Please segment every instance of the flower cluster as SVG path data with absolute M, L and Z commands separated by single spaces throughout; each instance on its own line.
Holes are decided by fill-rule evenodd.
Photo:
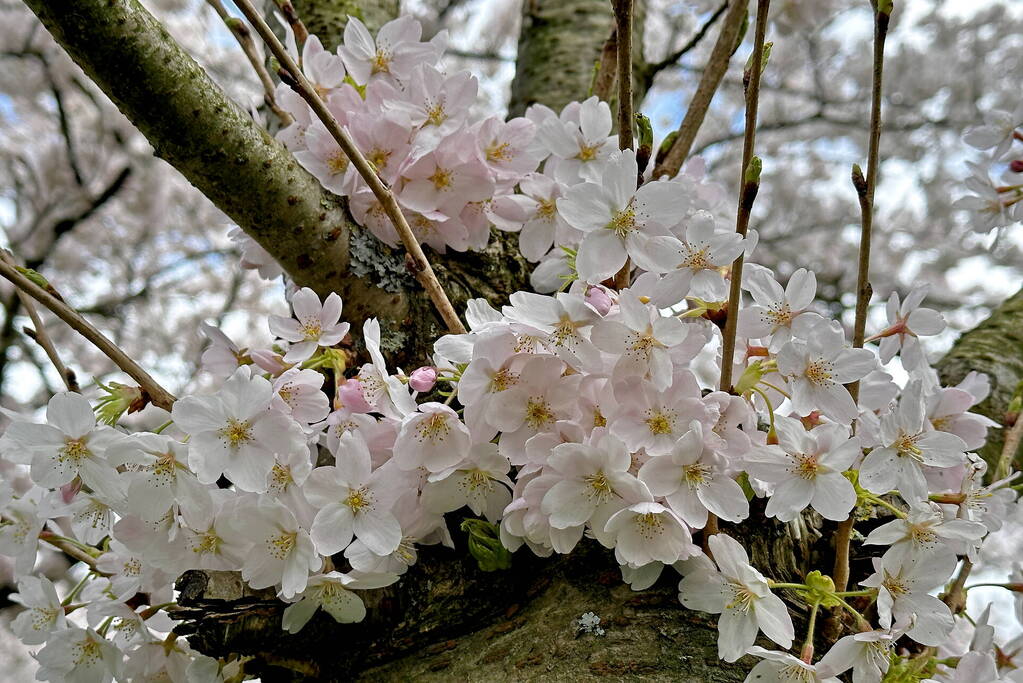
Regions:
M 986 464 L 976 454 L 993 422 L 968 411 L 988 394 L 987 379 L 973 373 L 955 387 L 942 386 L 918 339 L 943 330 L 941 315 L 922 306 L 925 287 L 891 298 L 877 349 L 850 348 L 841 324 L 815 311 L 816 278 L 800 268 L 783 285 L 769 269 L 748 263 L 741 274 L 748 304 L 739 309 L 735 356 L 722 359 L 720 319 L 737 255 L 754 256 L 755 234 L 742 238 L 709 212 L 720 197 L 694 162 L 678 179 L 646 179 L 632 150 L 617 151 L 608 105 L 593 98 L 555 113 L 536 106 L 524 119 L 469 121 L 475 83 L 468 74 L 445 76 L 436 67 L 440 44 L 419 42 L 419 25 L 403 17 L 372 36 L 353 18 L 337 56 L 310 37 L 302 51 L 304 70 L 397 196 L 423 240 L 439 249 L 483 246 L 492 225 L 520 231 L 522 253 L 541 263 L 533 277 L 538 293 L 516 292 L 500 310 L 480 298 L 468 304 L 469 332 L 438 338 L 430 364 L 407 374 L 386 365 L 378 321 L 366 321 L 360 333 L 366 362 L 354 364 L 340 297 L 299 289 L 291 294 L 293 316 L 269 318 L 276 341 L 270 348 L 242 348 L 211 325 L 202 367 L 219 381 L 217 392 L 176 399 L 167 423 L 151 431 L 129 431 L 109 400 L 96 407 L 80 394 L 60 393 L 49 401 L 45 423 L 14 421 L 0 440 L 0 453 L 17 476 L 0 485 L 0 552 L 14 561 L 23 611 L 13 629 L 38 651 L 41 681 L 214 681 L 228 676 L 226 664 L 195 653 L 170 631 L 174 578 L 189 569 L 236 571 L 253 589 L 273 589 L 286 604 L 281 628 L 296 634 L 320 611 L 341 623 L 362 621 L 367 611 L 358 593 L 397 582 L 425 544 L 456 546 L 445 515 L 469 516 L 470 549 L 484 570 L 506 567 L 509 555 L 525 546 L 539 556 L 570 552 L 587 537 L 613 551 L 625 582 L 642 591 L 665 574 L 679 574 L 679 602 L 687 608 L 719 614 L 718 655 L 730 663 L 749 653 L 761 658 L 747 680 L 829 681 L 851 669 L 853 680 L 878 683 L 890 668 L 915 667 L 941 681 L 1015 677 L 982 618 L 969 654 L 956 660 L 908 654 L 946 642 L 958 617 L 934 592 L 952 581 L 959 563 L 978 560 L 985 537 L 1015 513 L 1012 477 L 985 482 Z M 878 546 L 871 569 L 848 591 L 819 570 L 788 583 L 766 577 L 731 531 L 749 517 L 796 523 L 810 515 L 858 528 L 864 552 Z M 369 191 L 301 101 L 280 91 L 296 122 L 280 134 L 326 186 L 349 197 L 359 220 L 385 242 L 396 241 Z M 62 599 L 51 581 L 32 573 L 41 542 L 71 550 L 91 567 Z M 853 614 L 849 629 L 822 658 L 812 652 L 817 611 L 824 606 Z M 810 613 L 803 650 L 791 655 L 796 630 L 785 597 Z M 897 355 L 909 379 L 900 388 L 885 368 Z M 587 613 L 577 628 L 599 635 L 599 618 Z M 617 290 L 605 283 L 623 269 L 635 278 Z M 734 387 L 719 388 L 721 363 L 733 369 Z M 754 646 L 759 633 L 781 649 Z

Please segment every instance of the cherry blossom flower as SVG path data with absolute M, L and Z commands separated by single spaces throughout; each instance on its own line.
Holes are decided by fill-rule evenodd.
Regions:
M 467 505 L 475 515 L 483 515 L 493 523 L 499 522 L 503 511 L 511 501 L 511 489 L 514 485 L 508 477 L 509 461 L 498 452 L 497 444 L 487 443 L 474 445 L 462 464 L 430 475 L 422 494 L 422 505 L 429 511 L 440 513 L 452 511 Z
M 919 502 L 911 507 L 906 518 L 897 518 L 872 530 L 864 541 L 864 545 L 890 545 L 885 557 L 891 556 L 892 562 L 927 561 L 921 556 L 929 554 L 964 554 L 966 546 L 977 544 L 987 531 L 983 524 L 965 519 L 946 519 L 940 507 L 933 503 Z
M 878 589 L 877 604 L 880 623 L 886 629 L 890 628 L 893 622 L 913 624 L 905 634 L 923 645 L 938 645 L 947 637 L 954 624 L 951 613 L 947 605 L 929 592 L 946 582 L 955 570 L 957 562 L 955 555 L 949 553 L 929 556 L 926 561 L 894 557 L 872 558 L 875 573 L 859 583 L 864 586 Z
M 882 363 L 888 363 L 899 350 L 904 365 L 909 369 L 925 366 L 926 362 L 918 337 L 936 335 L 945 328 L 945 322 L 941 314 L 932 309 L 918 307 L 929 289 L 929 285 L 922 285 L 913 289 L 901 304 L 898 293 L 892 292 L 886 308 L 888 327 L 877 335 L 881 339 L 879 354 Z
M 724 459 L 705 447 L 701 422 L 692 421 L 689 429 L 676 443 L 668 454 L 651 458 L 640 468 L 638 476 L 654 496 L 663 496 L 668 506 L 688 524 L 696 528 L 703 528 L 706 524 L 709 512 L 726 521 L 737 523 L 749 516 L 749 504 L 738 482 L 726 475 Z
M 822 319 L 810 328 L 807 334 L 807 341 L 791 340 L 778 351 L 777 362 L 779 373 L 788 379 L 791 387 L 791 399 L 793 410 L 802 416 L 816 410 L 841 423 L 850 424 L 858 415 L 857 407 L 844 385 L 862 378 L 877 366 L 876 358 L 870 350 L 846 348 L 841 326 L 836 322 L 830 322 Z
M 466 131 L 461 131 L 447 137 L 432 151 L 421 156 L 401 172 L 404 182 L 397 196 L 402 205 L 417 212 L 430 219 L 443 219 L 457 216 L 467 203 L 485 199 L 492 195 L 494 187 L 487 168 L 475 154 L 474 137 Z
M 402 534 L 400 526 L 390 510 L 394 497 L 387 469 L 372 470 L 370 454 L 363 439 L 358 434 L 348 433 L 341 437 L 334 466 L 315 468 L 306 480 L 304 491 L 310 503 L 319 509 L 310 529 L 310 535 L 317 550 L 322 555 L 329 556 L 342 551 L 356 535 L 371 550 L 380 555 L 387 555 L 396 549 L 401 540 Z
M 902 495 L 910 502 L 925 498 L 927 494 L 927 486 L 921 466 L 950 467 L 964 463 L 966 444 L 956 435 L 926 429 L 921 383 L 913 380 L 903 392 L 896 410 L 882 416 L 880 425 L 882 446 L 874 449 L 866 456 L 860 467 L 859 481 L 862 486 L 873 493 L 882 494 L 897 487 Z
M 158 521 L 177 503 L 192 510 L 209 509 L 212 505 L 209 494 L 188 468 L 188 447 L 172 438 L 158 434 L 140 433 L 121 437 L 108 448 L 108 459 L 116 466 L 124 465 L 128 470 L 122 477 L 127 480 L 127 511 L 147 521 Z
M 274 381 L 273 386 L 274 395 L 271 402 L 272 408 L 286 414 L 290 414 L 295 420 L 304 424 L 323 421 L 331 411 L 329 401 L 321 390 L 324 380 L 324 375 L 316 370 L 292 368 L 279 375 Z
M 745 679 L 745 683 L 840 683 L 839 679 L 824 672 L 819 665 L 815 666 L 788 653 L 770 650 L 757 646 L 753 646 L 748 649 L 749 654 L 763 658 L 750 672 Z
M 363 23 L 356 17 L 349 17 L 345 27 L 343 45 L 337 50 L 356 83 L 365 85 L 373 78 L 392 78 L 401 83 L 409 82 L 415 66 L 425 62 L 433 62 L 440 58 L 446 38 L 446 32 L 442 31 L 432 42 L 420 43 L 421 25 L 410 16 L 403 15 L 383 25 L 374 38 Z
M 26 609 L 11 622 L 11 627 L 15 634 L 27 645 L 38 645 L 47 641 L 52 633 L 66 628 L 65 610 L 52 582 L 47 577 L 23 576 L 18 579 L 17 584 L 18 591 L 10 595 L 11 600 L 20 604 Z
M 596 181 L 605 162 L 617 148 L 617 136 L 611 136 L 612 126 L 611 112 L 608 104 L 593 95 L 582 103 L 566 106 L 560 118 L 550 118 L 539 125 L 538 135 L 542 143 L 557 159 L 555 175 L 561 182 L 573 184 L 581 180 Z
M 275 453 L 284 453 L 305 448 L 305 438 L 298 424 L 284 414 L 270 410 L 273 388 L 267 380 L 259 376 L 251 377 L 247 367 L 241 367 L 226 381 L 218 394 L 209 396 L 189 396 L 176 401 L 171 412 L 174 422 L 192 437 L 189 443 L 189 465 L 203 485 L 213 483 L 223 474 L 244 491 L 262 492 L 266 490 L 266 478 L 273 466 Z
M 619 314 L 613 317 L 609 316 L 595 324 L 591 333 L 591 340 L 597 348 L 618 357 L 612 375 L 616 383 L 631 378 L 648 378 L 655 389 L 664 390 L 670 385 L 673 375 L 670 351 L 686 339 L 689 330 L 677 317 L 663 317 L 656 309 L 641 302 L 639 298 L 630 292 L 623 292 L 619 298 Z
M 853 683 L 879 683 L 890 668 L 895 641 L 903 634 L 900 629 L 867 631 L 848 635 L 839 639 L 819 661 L 818 670 L 836 676 L 852 668 Z
M 686 200 L 675 184 L 665 181 L 647 183 L 637 190 L 637 165 L 633 150 L 625 150 L 610 157 L 603 171 L 600 184 L 589 182 L 571 187 L 557 202 L 558 211 L 568 224 L 585 233 L 576 257 L 576 265 L 580 279 L 590 283 L 598 283 L 614 275 L 630 257 L 640 267 L 653 272 L 665 272 L 674 266 L 671 250 L 678 242 L 668 234 L 665 226 L 674 223 L 686 206 Z
M 499 443 L 501 453 L 511 459 L 523 451 L 527 440 L 536 434 L 552 430 L 558 420 L 574 417 L 574 399 L 580 379 L 578 375 L 562 376 L 566 365 L 560 359 L 550 356 L 537 356 L 524 363 L 516 385 L 497 394 L 491 401 L 492 411 L 488 421 L 502 432 Z
M 755 303 L 740 310 L 737 332 L 742 337 L 771 339 L 770 350 L 776 352 L 793 337 L 805 339 L 813 325 L 822 319 L 820 315 L 808 310 L 816 293 L 816 276 L 811 272 L 801 268 L 791 275 L 786 288 L 782 289 L 769 270 L 751 264 L 745 267 L 743 285 L 752 295 Z
M 692 421 L 702 422 L 709 430 L 718 418 L 715 404 L 705 403 L 701 398 L 701 391 L 696 379 L 689 370 L 680 370 L 675 374 L 670 387 L 663 391 L 656 391 L 649 384 L 641 383 L 634 386 L 619 384 L 616 394 L 620 408 L 610 423 L 610 431 L 625 442 L 631 451 L 642 449 L 649 455 L 662 455 L 672 450 L 676 442 L 691 426 Z
M 274 315 L 269 317 L 271 332 L 292 344 L 284 358 L 287 363 L 300 362 L 308 359 L 314 354 L 319 346 L 329 347 L 339 343 L 349 331 L 349 322 L 339 322 L 342 308 L 342 301 L 336 293 L 329 294 L 321 306 L 319 298 L 310 288 L 302 288 L 291 297 L 295 318 L 288 318 Z
M 640 502 L 618 511 L 610 517 L 605 526 L 605 532 L 612 534 L 616 557 L 621 564 L 637 567 L 654 562 L 669 564 L 699 554 L 701 549 L 693 544 L 690 532 L 677 515 L 665 506 L 651 502 Z
M 651 500 L 645 485 L 628 472 L 631 465 L 631 456 L 622 442 L 612 436 L 603 433 L 594 437 L 589 444 L 567 443 L 554 448 L 549 459 L 551 469 L 557 476 L 556 481 L 544 495 L 542 501 L 542 511 L 550 517 L 550 525 L 558 530 L 579 526 L 594 518 L 603 518 L 599 528 L 603 530 L 607 520 L 615 512 L 630 504 Z
M 985 116 L 985 124 L 968 129 L 963 135 L 963 139 L 967 144 L 980 150 L 992 149 L 992 157 L 996 159 L 1002 159 L 1012 146 L 1016 129 L 1023 125 L 1023 105 L 1019 105 L 1013 112 L 994 110 L 987 112 Z
M 239 365 L 244 364 L 246 352 L 241 349 L 219 329 L 205 322 L 200 322 L 200 331 L 211 343 L 204 351 L 201 357 L 201 365 L 204 370 L 213 374 L 220 379 L 225 379 L 231 375 Z
M 547 335 L 543 341 L 546 347 L 567 363 L 578 369 L 598 367 L 601 363 L 600 354 L 585 334 L 601 316 L 579 296 L 562 292 L 553 297 L 524 292 L 516 292 L 509 297 L 511 306 L 504 308 L 504 316 L 543 330 Z
M 244 503 L 233 510 L 229 524 L 244 538 L 253 541 L 241 567 L 242 577 L 253 589 L 266 588 L 280 584 L 281 596 L 289 598 L 305 590 L 310 572 L 318 570 L 323 561 L 316 552 L 308 533 L 298 525 L 292 512 L 276 500 L 261 499 L 257 502 Z
M 38 424 L 27 422 L 12 422 L 0 440 L 0 454 L 14 462 L 27 462 L 31 464 L 31 478 L 37 485 L 50 488 L 64 486 L 79 477 L 88 486 L 109 499 L 118 499 L 122 494 L 116 470 L 104 457 L 106 449 L 119 435 L 109 427 L 96 425 L 96 419 L 89 401 L 78 393 L 64 392 L 54 395 L 48 403 L 46 412 L 47 424 Z
M 720 268 L 730 265 L 744 250 L 744 239 L 733 230 L 717 232 L 714 216 L 706 211 L 697 211 L 682 224 L 686 227 L 678 230 L 680 242 L 676 246 L 672 267 L 656 288 L 654 296 L 659 305 L 668 306 L 676 304 L 689 294 L 706 301 L 720 301 L 727 298 L 727 286 Z
M 394 461 L 400 468 L 408 470 L 424 467 L 431 472 L 439 472 L 461 463 L 468 453 L 470 445 L 470 436 L 468 428 L 463 424 L 454 410 L 444 404 L 432 402 L 418 405 L 420 411 L 407 416 L 403 422 L 394 445 Z
M 310 577 L 307 588 L 298 596 L 298 600 L 285 609 L 282 619 L 283 629 L 290 633 L 298 633 L 308 622 L 318 609 L 322 609 L 339 623 L 350 623 L 362 621 L 367 613 L 362 599 L 353 591 L 380 588 L 393 584 L 399 577 L 395 574 L 368 574 L 355 571 L 346 574 L 334 571 L 324 574 L 320 574 Z
M 1009 225 L 1016 221 L 991 179 L 986 168 L 967 161 L 972 173 L 964 182 L 966 187 L 973 194 L 968 194 L 956 200 L 953 204 L 953 208 L 970 211 L 973 216 L 980 219 L 973 224 L 973 230 L 977 232 L 988 232 L 992 229 Z
M 40 666 L 36 676 L 38 680 L 44 680 L 62 683 L 108 683 L 115 679 L 120 680 L 123 658 L 121 651 L 112 643 L 91 629 L 83 629 L 76 626 L 69 626 L 69 628 L 57 631 L 47 640 L 45 645 L 35 656 Z
M 821 424 L 808 432 L 798 420 L 777 415 L 775 425 L 779 445 L 767 445 L 752 449 L 745 459 L 746 470 L 753 476 L 776 485 L 767 505 L 766 514 L 785 522 L 795 519 L 809 504 L 825 518 L 838 521 L 845 520 L 856 503 L 857 496 L 852 484 L 842 473 L 851 466 L 860 454 L 861 446 L 857 438 L 849 438 L 848 430 L 840 424 Z
M 790 647 L 795 634 L 787 608 L 782 600 L 771 592 L 766 578 L 749 564 L 749 558 L 744 548 L 732 538 L 724 534 L 709 536 L 708 543 L 718 569 L 703 567 L 685 575 L 679 586 L 679 599 L 687 608 L 721 614 L 718 625 L 718 654 L 726 662 L 734 662 L 747 652 L 752 645 L 759 630 L 781 647 Z

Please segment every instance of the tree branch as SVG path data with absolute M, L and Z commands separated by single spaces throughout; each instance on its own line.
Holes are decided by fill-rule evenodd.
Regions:
M 17 287 L 45 306 L 99 349 L 122 370 L 136 381 L 154 405 L 169 411 L 176 399 L 130 357 L 68 305 L 29 279 L 5 260 L 0 260 L 0 274 Z
M 297 282 L 323 292 L 331 289 L 348 267 L 348 226 L 342 203 L 299 166 L 290 153 L 237 107 L 137 0 L 78 0 L 71 6 L 58 0 L 25 0 L 54 37 L 154 146 L 157 155 L 168 161 L 255 240 L 268 250 Z
M 653 171 L 654 178 L 666 175 L 672 178 L 676 175 L 687 157 L 694 140 L 719 85 L 728 67 L 729 61 L 739 39 L 741 27 L 747 10 L 747 0 L 735 0 L 725 16 L 723 25 L 697 89 L 687 109 L 686 114 L 679 128 L 677 137 L 668 153 L 662 161 Z
M 710 29 L 724 13 L 728 6 L 730 0 L 725 0 L 689 40 L 685 45 L 670 54 L 660 61 L 648 64 L 643 74 L 646 90 L 651 87 L 657 74 L 661 71 L 676 64 L 686 54 L 696 48 L 706 35 Z

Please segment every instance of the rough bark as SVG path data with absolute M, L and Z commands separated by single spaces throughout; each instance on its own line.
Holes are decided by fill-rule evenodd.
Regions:
M 608 0 L 524 0 L 515 76 L 511 88 L 510 116 L 520 116 L 530 104 L 539 103 L 558 111 L 571 101 L 585 99 L 592 83 L 595 65 L 599 61 L 602 47 L 614 27 L 614 20 Z M 646 92 L 646 63 L 643 56 L 643 30 L 646 2 L 635 2 L 633 38 L 634 107 L 638 111 Z
M 943 383 L 951 386 L 956 384 L 971 371 L 985 372 L 990 379 L 992 390 L 988 398 L 973 409 L 1001 424 L 1005 423 L 1009 403 L 1023 382 L 1023 289 L 1007 300 L 977 327 L 961 336 L 952 348 L 937 365 Z M 990 429 L 987 444 L 979 453 L 992 466 L 1001 454 L 1004 437 L 1004 429 Z

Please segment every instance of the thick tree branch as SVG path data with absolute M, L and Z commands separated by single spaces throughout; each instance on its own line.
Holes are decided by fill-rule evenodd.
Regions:
M 158 155 L 168 161 L 242 228 L 273 255 L 297 282 L 324 291 L 344 273 L 348 264 L 348 226 L 341 202 L 304 171 L 287 151 L 226 96 L 195 61 L 170 37 L 164 27 L 135 0 L 78 0 L 72 5 L 54 0 L 26 0 L 56 40 L 150 141 Z

